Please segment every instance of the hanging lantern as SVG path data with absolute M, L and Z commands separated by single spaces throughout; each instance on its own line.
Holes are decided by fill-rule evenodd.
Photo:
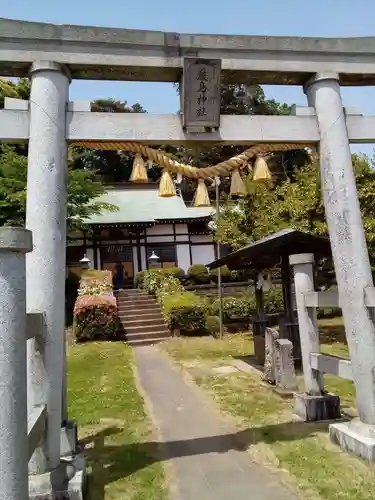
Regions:
M 196 191 L 194 201 L 194 206 L 197 207 L 204 207 L 211 206 L 211 205 L 207 188 L 203 178 L 198 180 L 198 185 Z
M 238 168 L 234 168 L 232 172 L 231 177 L 230 196 L 245 196 L 247 193 L 246 189 L 240 174 Z
M 159 196 L 162 197 L 171 197 L 176 196 L 176 191 L 174 183 L 171 175 L 169 171 L 165 169 L 164 169 L 160 180 L 159 187 Z
M 138 152 L 135 156 L 133 163 L 133 167 L 130 179 L 133 182 L 137 182 L 141 183 L 149 181 L 148 180 L 147 172 L 146 170 L 144 161 L 142 157 Z
M 264 157 L 258 156 L 255 162 L 253 173 L 253 181 L 256 182 L 261 182 L 271 180 L 271 174 L 266 161 Z

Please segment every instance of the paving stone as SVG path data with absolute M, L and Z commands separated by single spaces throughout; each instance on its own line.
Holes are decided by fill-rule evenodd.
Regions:
M 227 500 L 231 498 L 238 500 L 295 500 L 299 497 L 280 483 L 277 476 L 254 462 L 246 451 L 240 450 L 235 438 L 237 433 L 224 422 L 208 403 L 199 389 L 185 381 L 180 371 L 175 370 L 168 358 L 154 347 L 150 346 L 134 349 L 140 381 L 150 403 L 161 437 L 160 445 L 162 458 L 168 462 L 178 500 Z

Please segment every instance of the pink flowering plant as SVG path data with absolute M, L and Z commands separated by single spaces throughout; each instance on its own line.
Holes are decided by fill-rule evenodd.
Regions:
M 111 275 L 110 271 L 99 271 L 94 270 L 85 272 L 81 279 L 78 295 L 74 309 L 74 320 L 73 324 L 75 337 L 77 341 L 82 341 L 100 339 L 113 339 L 117 336 L 120 329 L 120 321 L 118 315 L 117 302 L 112 290 Z
M 119 322 L 116 299 L 113 295 L 87 295 L 85 296 L 79 296 L 76 301 L 74 309 L 74 331 L 77 341 L 92 340 L 99 338 L 115 338 L 119 330 Z

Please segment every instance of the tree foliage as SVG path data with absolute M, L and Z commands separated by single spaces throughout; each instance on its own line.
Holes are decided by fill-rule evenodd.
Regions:
M 235 205 L 228 203 L 222 208 L 220 216 L 215 226 L 215 239 L 221 243 L 229 245 L 235 249 L 259 239 L 279 230 L 290 227 L 318 235 L 328 235 L 325 217 L 318 163 L 314 162 L 295 171 L 294 179 L 286 178 L 284 181 L 266 185 L 257 185 L 247 180 L 248 195 Z M 370 255 L 375 256 L 375 160 L 361 155 L 353 155 L 353 161 L 358 193 L 366 236 L 369 244 Z
M 0 226 L 23 226 L 25 222 L 26 206 L 27 164 L 27 158 L 23 155 L 18 154 L 13 147 L 4 145 L 0 147 Z M 68 170 L 68 193 L 67 210 L 68 214 L 67 219 L 68 227 L 70 231 L 82 227 L 85 218 L 95 214 L 100 214 L 104 209 L 115 211 L 117 207 L 97 201 L 97 197 L 105 193 L 105 187 L 96 178 L 93 172 L 86 170 L 78 170 L 69 165 Z
M 21 78 L 14 82 L 10 80 L 6 79 L 0 77 L 0 109 L 4 107 L 4 101 L 5 97 L 15 98 L 22 99 L 29 99 L 30 93 L 30 80 L 27 78 Z

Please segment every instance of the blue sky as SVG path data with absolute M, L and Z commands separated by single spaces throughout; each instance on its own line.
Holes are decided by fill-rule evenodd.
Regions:
M 168 0 L 108 0 L 104 1 L 92 0 L 0 0 L 0 17 L 64 24 L 76 24 L 126 28 L 182 32 L 260 35 L 313 36 L 341 37 L 350 36 L 375 36 L 375 0 L 370 0 L 280 0 L 238 0 L 234 2 L 226 0 L 189 0 L 185 2 Z M 178 99 L 171 84 L 108 82 L 73 82 L 70 93 L 71 99 L 90 99 L 113 96 L 118 99 L 126 100 L 131 104 L 138 101 L 151 113 L 174 113 L 179 107 Z M 371 87 L 342 89 L 345 106 L 358 106 L 365 114 L 375 114 L 375 88 Z M 306 105 L 306 99 L 300 87 L 265 87 L 267 96 L 285 102 Z M 356 146 L 355 150 L 370 153 L 374 146 Z

